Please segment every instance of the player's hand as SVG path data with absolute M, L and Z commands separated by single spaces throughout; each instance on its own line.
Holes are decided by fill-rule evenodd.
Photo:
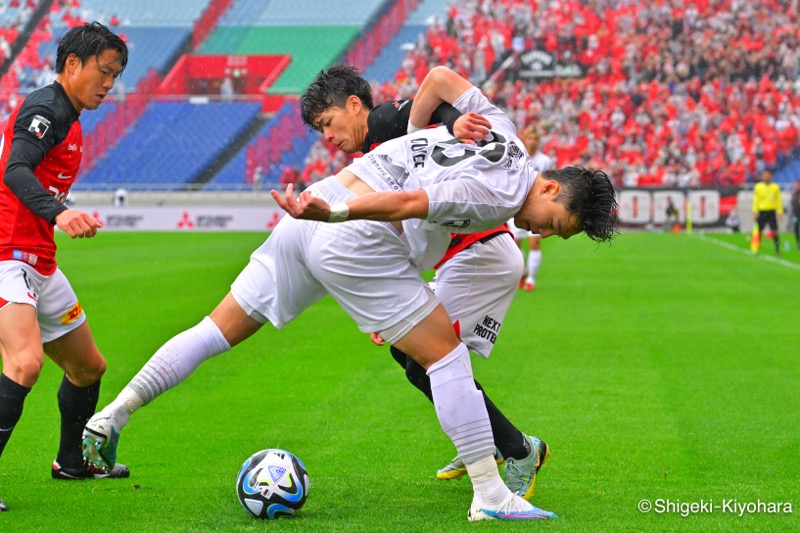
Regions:
M 488 119 L 477 113 L 472 112 L 468 112 L 457 119 L 453 125 L 453 132 L 455 137 L 464 143 L 474 145 L 476 142 L 484 139 L 491 129 L 491 124 Z
M 372 332 L 374 333 L 370 333 L 370 339 L 375 345 L 380 346 L 384 346 L 385 342 L 383 338 L 377 333 Z
M 84 212 L 69 209 L 58 214 L 55 218 L 56 225 L 72 238 L 90 238 L 95 236 L 98 230 L 103 227 L 102 222 Z
M 288 184 L 285 193 L 285 198 L 276 190 L 271 190 L 271 195 L 282 209 L 294 218 L 299 219 L 322 221 L 324 222 L 329 220 L 331 211 L 330 206 L 326 201 L 320 198 L 313 196 L 310 191 L 304 191 L 296 199 L 293 193 L 293 184 Z

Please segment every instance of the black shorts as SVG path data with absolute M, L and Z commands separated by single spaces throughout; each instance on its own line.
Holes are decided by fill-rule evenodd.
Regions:
M 771 210 L 769 211 L 761 211 L 758 213 L 758 217 L 757 221 L 760 231 L 764 231 L 769 225 L 775 234 L 779 233 L 778 232 L 777 215 L 775 210 Z

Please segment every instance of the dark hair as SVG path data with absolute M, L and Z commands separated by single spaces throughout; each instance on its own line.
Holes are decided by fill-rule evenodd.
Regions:
M 128 58 L 128 48 L 124 41 L 103 24 L 96 21 L 72 28 L 63 35 L 58 44 L 55 71 L 59 74 L 63 72 L 68 57 L 74 53 L 81 61 L 84 66 L 88 58 L 94 56 L 96 60 L 105 49 L 112 49 L 120 53 L 121 71 L 125 69 Z
M 370 84 L 359 74 L 357 68 L 345 65 L 335 65 L 318 73 L 315 79 L 302 95 L 299 100 L 303 122 L 311 129 L 316 129 L 314 123 L 321 114 L 332 107 L 344 107 L 349 96 L 356 95 L 367 109 L 372 110 L 374 106 Z
M 619 222 L 618 213 L 619 207 L 613 185 L 604 171 L 575 166 L 560 169 L 544 171 L 541 175 L 546 179 L 557 181 L 560 185 L 560 190 L 557 201 L 566 207 L 568 212 L 577 214 L 579 218 L 579 227 L 592 240 L 599 243 L 612 240 L 619 232 L 618 227 Z

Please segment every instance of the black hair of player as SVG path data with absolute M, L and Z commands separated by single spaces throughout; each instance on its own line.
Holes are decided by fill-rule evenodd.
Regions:
M 128 49 L 126 43 L 117 35 L 104 25 L 96 21 L 72 28 L 63 35 L 58 44 L 55 71 L 59 74 L 64 71 L 67 59 L 70 55 L 75 54 L 81 61 L 84 66 L 91 56 L 98 60 L 101 53 L 109 48 L 118 52 L 120 56 L 120 72 L 124 71 L 128 58 Z
M 614 187 L 604 171 L 577 166 L 573 166 L 560 169 L 543 171 L 542 178 L 553 180 L 560 184 L 560 191 L 556 201 L 564 205 L 568 212 L 577 214 L 579 218 L 579 228 L 586 233 L 589 238 L 598 243 L 609 241 L 619 234 L 618 226 L 619 222 L 618 214 L 619 208 Z
M 333 107 L 344 107 L 349 96 L 356 95 L 361 101 L 363 106 L 371 111 L 374 107 L 371 88 L 370 84 L 364 78 L 360 76 L 357 68 L 346 65 L 335 65 L 318 73 L 315 79 L 302 95 L 299 100 L 302 120 L 311 130 L 317 130 L 315 123 L 322 113 Z

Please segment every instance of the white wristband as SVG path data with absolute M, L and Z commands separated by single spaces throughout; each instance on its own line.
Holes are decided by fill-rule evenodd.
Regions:
M 417 127 L 412 124 L 410 120 L 408 123 L 407 129 L 407 133 L 410 134 L 420 130 L 425 129 L 424 127 Z
M 331 210 L 328 222 L 342 222 L 347 220 L 349 215 L 349 209 L 348 205 L 344 202 L 341 202 L 331 205 Z

